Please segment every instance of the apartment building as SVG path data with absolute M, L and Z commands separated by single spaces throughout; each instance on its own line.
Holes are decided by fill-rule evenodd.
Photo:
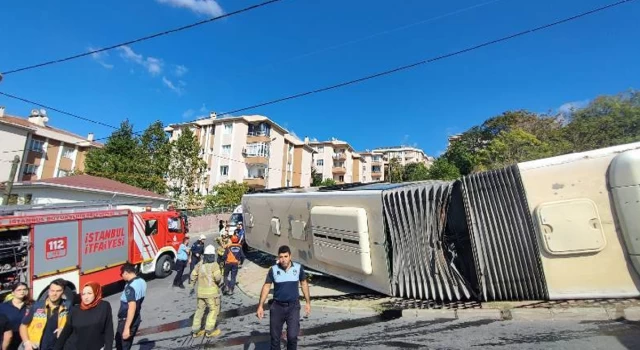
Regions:
M 358 153 L 346 142 L 334 138 L 328 141 L 311 141 L 305 140 L 315 151 L 313 161 L 313 165 L 316 169 L 318 173 L 322 174 L 322 179 L 333 179 L 337 184 L 345 183 L 362 182 L 362 165 L 363 161 L 362 156 Z
M 33 181 L 66 176 L 75 171 L 84 171 L 84 161 L 87 153 L 90 149 L 104 145 L 93 141 L 93 134 L 89 134 L 86 138 L 48 125 L 49 120 L 45 110 L 34 109 L 27 118 L 9 115 L 5 113 L 5 108 L 0 106 L 0 165 L 0 181 L 6 181 L 10 177 L 11 163 L 16 155 L 20 157 L 20 164 L 14 181 Z
M 201 156 L 207 165 L 207 170 L 197 188 L 201 194 L 206 194 L 217 184 L 233 180 L 246 183 L 253 188 L 273 188 L 294 186 L 307 187 L 311 186 L 311 166 L 313 149 L 267 117 L 258 115 L 219 118 L 213 111 L 208 118 L 185 124 L 171 124 L 164 130 L 170 133 L 170 140 L 176 140 L 185 128 L 190 128 L 196 136 L 201 147 Z
M 362 175 L 361 182 L 365 183 L 372 182 L 379 182 L 384 181 L 384 170 L 385 162 L 383 158 L 383 154 L 379 153 L 375 153 L 368 151 L 363 152 L 359 152 L 362 158 Z
M 434 158 L 426 155 L 424 151 L 418 148 L 407 146 L 394 146 L 392 147 L 383 147 L 374 149 L 371 153 L 381 154 L 383 155 L 383 159 L 387 162 L 394 158 L 398 159 L 401 165 L 406 165 L 410 163 L 423 163 L 428 167 L 434 162 Z

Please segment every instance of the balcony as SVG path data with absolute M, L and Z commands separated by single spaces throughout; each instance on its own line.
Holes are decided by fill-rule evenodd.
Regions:
M 271 129 L 271 125 L 267 123 L 262 122 L 260 123 L 252 123 L 248 125 L 247 143 L 258 142 L 270 142 L 271 140 L 270 133 Z
M 270 133 L 266 132 L 261 132 L 249 131 L 247 134 L 247 143 L 270 142 L 271 142 L 271 140 Z
M 246 178 L 242 181 L 245 182 L 249 187 L 254 188 L 265 188 L 265 179 L 263 178 Z
M 336 160 L 346 160 L 347 156 L 346 157 L 346 153 L 334 153 L 333 155 L 333 159 Z
M 371 161 L 371 165 L 374 166 L 382 166 L 382 159 L 374 159 Z
M 245 155 L 245 163 L 248 164 L 257 164 L 268 165 L 269 161 L 268 157 L 263 156 Z
M 335 174 L 345 174 L 346 172 L 346 168 L 343 166 L 336 166 L 332 167 L 332 173 Z

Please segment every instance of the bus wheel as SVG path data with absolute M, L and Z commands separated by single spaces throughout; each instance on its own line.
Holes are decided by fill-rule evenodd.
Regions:
M 156 277 L 160 278 L 164 278 L 170 275 L 173 269 L 173 267 L 174 263 L 172 257 L 168 254 L 164 254 L 166 255 L 163 255 L 157 260 L 155 272 Z

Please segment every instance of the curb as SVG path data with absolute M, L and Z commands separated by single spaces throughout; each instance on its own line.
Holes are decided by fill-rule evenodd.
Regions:
M 402 309 L 402 318 L 433 319 L 443 319 L 476 320 L 480 319 L 502 321 L 528 321 L 547 320 L 566 321 L 570 320 L 591 321 L 613 321 L 623 319 L 629 321 L 640 321 L 640 307 L 631 307 L 621 310 L 610 308 L 599 307 L 595 308 L 579 307 L 573 308 L 548 308 L 532 309 L 518 308 L 501 310 L 495 309 Z

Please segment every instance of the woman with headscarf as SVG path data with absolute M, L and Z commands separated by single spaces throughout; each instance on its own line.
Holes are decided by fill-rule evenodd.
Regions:
M 27 284 L 22 282 L 19 282 L 12 286 L 12 291 L 4 303 L 0 304 L 0 314 L 4 314 L 7 318 L 12 331 L 12 337 L 7 347 L 8 350 L 17 350 L 22 342 L 19 333 L 19 328 L 27 310 L 31 303 L 29 296 L 29 288 Z
M 114 332 L 111 304 L 102 300 L 102 289 L 100 284 L 95 282 L 89 282 L 83 287 L 81 297 L 81 302 L 79 306 L 72 307 L 70 311 L 69 319 L 62 331 L 56 343 L 55 350 L 98 350 L 102 349 L 107 350 L 111 350 L 113 346 Z

